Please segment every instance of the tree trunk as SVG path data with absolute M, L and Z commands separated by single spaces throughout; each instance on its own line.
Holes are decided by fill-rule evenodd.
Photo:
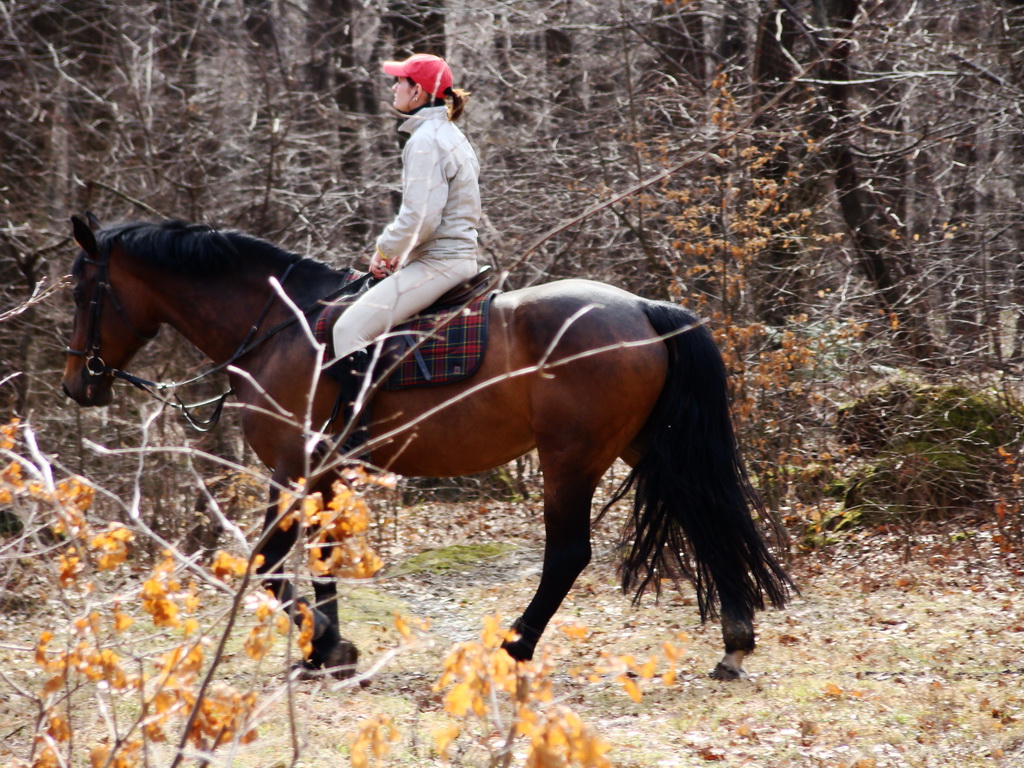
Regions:
M 244 13 L 243 22 L 245 28 L 253 40 L 258 46 L 266 51 L 273 51 L 277 46 L 276 34 L 272 11 L 272 0 L 243 0 Z
M 725 0 L 724 4 L 722 22 L 717 48 L 719 56 L 724 64 L 730 64 L 743 68 L 749 45 L 747 27 L 747 16 L 749 4 L 744 0 Z
M 359 114 L 376 110 L 371 87 L 365 80 L 358 77 L 353 35 L 354 7 L 352 0 L 311 0 L 306 35 L 310 59 L 308 66 L 310 87 L 314 94 L 322 95 L 336 105 L 335 126 L 341 175 L 348 187 L 362 187 L 364 164 L 365 138 L 362 134 Z M 346 230 L 357 239 L 364 240 L 368 234 L 369 214 L 358 212 L 348 220 Z
M 686 77 L 702 92 L 707 88 L 708 57 L 711 53 L 704 42 L 704 18 L 702 14 L 692 10 L 687 4 L 658 2 L 653 6 L 652 19 L 654 38 L 658 45 L 660 69 L 672 77 Z
M 850 59 L 853 44 L 849 36 L 859 9 L 859 0 L 814 0 L 821 9 L 832 31 L 831 40 L 819 47 L 825 111 L 819 118 L 816 133 L 826 145 L 841 213 L 848 230 L 858 262 L 875 291 L 876 298 L 882 310 L 889 314 L 896 340 L 918 359 L 928 359 L 934 352 L 934 344 L 927 326 L 928 310 L 924 298 L 916 298 L 913 284 L 914 270 L 910 253 L 904 250 L 896 256 L 897 246 L 881 223 L 886 222 L 892 232 L 900 226 L 891 220 L 869 184 L 863 179 L 852 144 L 860 126 L 859 118 L 850 107 L 854 89 L 850 81 Z

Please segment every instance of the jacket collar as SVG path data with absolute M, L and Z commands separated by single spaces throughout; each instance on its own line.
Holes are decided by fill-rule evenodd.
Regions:
M 426 107 L 419 109 L 412 114 L 408 116 L 406 120 L 399 125 L 399 130 L 406 133 L 411 134 L 428 120 L 447 119 L 447 106 L 438 106 L 436 107 Z

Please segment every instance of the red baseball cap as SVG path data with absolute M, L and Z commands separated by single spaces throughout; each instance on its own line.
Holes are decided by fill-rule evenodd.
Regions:
M 403 61 L 387 61 L 383 63 L 383 71 L 387 74 L 397 77 L 406 77 L 410 78 L 432 95 L 438 98 L 443 98 L 447 89 L 453 86 L 453 75 L 447 63 L 440 57 L 430 54 L 421 54 L 414 54 Z

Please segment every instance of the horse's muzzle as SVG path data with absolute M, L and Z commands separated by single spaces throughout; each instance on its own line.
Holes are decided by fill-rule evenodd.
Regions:
M 62 384 L 62 389 L 65 395 L 83 407 L 96 407 L 108 405 L 112 400 L 112 393 L 111 382 L 100 377 L 86 376 L 79 376 L 77 381 L 72 384 L 66 378 Z

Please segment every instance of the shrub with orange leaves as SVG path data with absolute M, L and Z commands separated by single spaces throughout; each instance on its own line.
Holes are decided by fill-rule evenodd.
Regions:
M 138 764 L 143 745 L 141 739 L 132 739 L 118 745 L 115 754 L 111 754 L 112 748 L 107 744 L 101 744 L 94 747 L 90 750 L 89 757 L 92 768 L 132 768 Z
M 810 493 L 813 480 L 804 480 L 802 469 L 812 462 L 811 427 L 820 423 L 826 400 L 820 383 L 844 352 L 857 347 L 865 326 L 836 320 L 821 320 L 815 328 L 804 314 L 812 295 L 827 302 L 829 284 L 812 284 L 799 268 L 835 242 L 835 232 L 816 224 L 816 212 L 801 205 L 800 167 L 818 151 L 813 145 L 783 147 L 770 135 L 736 127 L 737 103 L 726 74 L 720 74 L 714 84 L 713 121 L 722 132 L 714 171 L 690 181 L 686 188 L 665 190 L 664 203 L 674 242 L 666 264 L 673 278 L 668 290 L 708 320 L 729 370 L 733 408 L 745 457 L 769 506 L 778 505 L 793 486 L 804 485 Z
M 110 570 L 127 561 L 128 551 L 127 544 L 134 539 L 134 534 L 121 524 L 111 523 L 106 530 L 95 535 L 90 539 L 89 548 L 98 553 L 97 564 L 98 570 Z
M 20 425 L 20 419 L 15 418 L 6 424 L 0 426 L 0 450 L 10 451 L 16 446 L 16 438 L 18 429 Z
M 180 585 L 174 575 L 174 562 L 171 553 L 167 552 L 163 561 L 154 568 L 150 578 L 144 582 L 141 589 L 142 609 L 151 615 L 154 624 L 159 627 L 175 627 L 179 625 L 178 613 L 180 609 L 173 597 L 180 589 Z
M 20 463 L 16 461 L 10 461 L 5 464 L 0 464 L 0 504 L 9 504 L 13 501 L 15 494 L 24 487 L 23 469 Z M 0 451 L 11 451 L 15 446 L 20 420 L 15 419 L 0 427 Z
M 304 480 L 297 481 L 298 490 L 286 490 L 281 492 L 278 504 L 281 528 L 288 531 L 297 520 L 312 533 L 308 547 L 310 571 L 317 576 L 330 575 L 345 578 L 369 578 L 383 568 L 383 562 L 365 539 L 369 524 L 369 514 L 364 500 L 356 489 L 369 484 L 391 487 L 395 481 L 391 475 L 372 476 L 360 468 L 347 471 L 345 478 L 334 483 L 331 500 L 325 505 L 322 494 L 318 493 L 303 494 Z
M 84 514 L 92 505 L 95 491 L 83 478 L 71 477 L 52 484 L 52 470 L 48 465 L 37 467 L 25 458 L 14 458 L 0 466 L 0 503 L 9 504 L 18 498 L 38 504 L 43 503 L 51 508 L 56 518 L 49 527 L 54 534 L 66 534 L 74 540 L 88 531 Z M 24 428 L 17 418 L 0 427 L 0 449 L 10 456 L 18 446 L 19 432 Z
M 597 768 L 611 768 L 611 762 L 604 756 L 611 748 L 604 740 L 594 734 L 591 730 L 572 709 L 563 705 L 551 706 L 540 718 L 520 722 L 519 730 L 530 738 L 530 749 L 525 764 L 526 768 L 559 768 L 572 765 Z M 528 709 L 526 714 L 533 714 Z
M 370 717 L 362 723 L 350 741 L 352 768 L 366 768 L 383 765 L 383 758 L 388 754 L 391 744 L 399 739 L 400 734 L 391 717 L 386 715 Z
M 449 653 L 444 663 L 444 671 L 435 686 L 437 692 L 451 685 L 444 698 L 445 710 L 456 717 L 465 717 L 469 712 L 479 718 L 486 718 L 491 712 L 493 693 L 501 692 L 514 696 L 518 688 L 517 665 L 513 658 L 499 648 L 501 644 L 511 634 L 501 629 L 499 616 L 485 616 L 480 642 L 466 642 L 455 645 Z M 546 690 L 542 695 L 547 696 Z
M 276 634 L 286 635 L 290 629 L 290 623 L 286 614 L 280 611 L 282 603 L 268 590 L 260 590 L 246 597 L 246 606 L 255 616 L 257 622 L 250 630 L 243 645 L 245 651 L 249 657 L 255 660 L 260 660 L 265 657 L 273 643 Z
M 26 768 L 54 768 L 72 763 L 72 749 L 84 747 L 94 768 L 135 768 L 146 761 L 146 744 L 168 741 L 177 727 L 179 741 L 207 753 L 228 742 L 245 743 L 257 737 L 253 723 L 257 694 L 207 680 L 207 672 L 215 661 L 205 652 L 210 640 L 197 634 L 200 594 L 196 582 L 181 583 L 175 553 L 168 550 L 143 582 L 125 597 L 95 602 L 96 586 L 90 579 L 102 572 L 115 572 L 128 562 L 135 533 L 116 521 L 98 526 L 90 519 L 96 492 L 85 479 L 74 477 L 53 481 L 53 467 L 17 455 L 0 468 L 0 500 L 24 504 L 31 519 L 41 519 L 62 542 L 54 554 L 54 583 L 72 599 L 69 605 L 86 602 L 86 610 L 67 624 L 66 629 L 42 632 L 35 647 L 35 663 L 44 674 L 37 694 L 39 711 L 31 755 L 14 765 Z M 129 652 L 122 651 L 126 633 L 137 621 L 122 608 L 129 601 L 150 617 L 149 629 L 179 629 L 178 639 L 148 656 L 133 643 Z M 104 711 L 135 711 L 134 717 L 107 719 L 108 732 L 90 747 L 75 731 L 74 701 L 95 700 Z M 245 573 L 250 561 L 221 554 L 214 563 L 215 575 L 225 579 Z M 19 438 L 20 424 L 13 422 L 0 428 L 0 445 L 10 459 Z
M 574 766 L 582 768 L 610 768 L 611 764 L 605 756 L 610 747 L 567 706 L 554 703 L 550 676 L 552 665 L 549 656 L 542 649 L 536 659 L 527 663 L 517 663 L 500 646 L 511 634 L 501 629 L 501 617 L 486 615 L 480 641 L 461 643 L 454 646 L 445 660 L 443 673 L 434 687 L 438 692 L 447 688 L 443 701 L 445 710 L 456 722 L 440 725 L 433 732 L 437 752 L 444 760 L 454 740 L 477 731 L 476 742 L 490 752 L 492 766 L 507 765 L 516 740 L 520 736 L 528 742 L 526 765 L 532 768 L 548 768 Z M 505 732 L 505 738 L 497 744 L 491 736 Z
M 321 507 L 316 513 L 315 523 L 318 527 L 309 545 L 309 567 L 313 573 L 320 576 L 331 575 L 346 578 L 369 578 L 383 568 L 383 562 L 367 542 L 365 536 L 369 522 L 369 516 L 364 501 L 338 482 L 334 497 L 325 509 Z

